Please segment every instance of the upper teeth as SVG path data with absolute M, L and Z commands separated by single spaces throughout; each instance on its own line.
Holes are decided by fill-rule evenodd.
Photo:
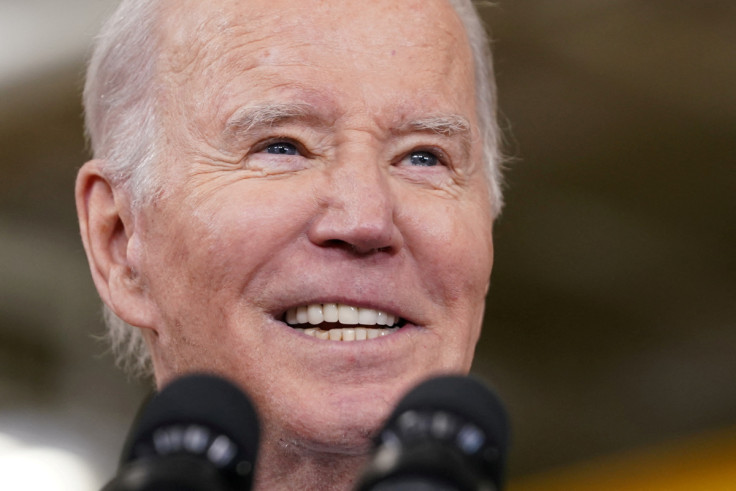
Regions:
M 375 325 L 388 326 L 393 326 L 397 320 L 396 316 L 371 308 L 356 307 L 348 305 L 332 303 L 325 303 L 323 304 L 311 304 L 297 307 L 287 310 L 285 318 L 286 323 L 293 325 L 300 324 L 307 324 L 316 325 L 324 322 L 331 323 L 338 323 L 346 325 L 354 325 L 371 326 Z

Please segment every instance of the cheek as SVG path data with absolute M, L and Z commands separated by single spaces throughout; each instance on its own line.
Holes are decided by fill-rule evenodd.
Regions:
M 161 308 L 172 307 L 191 316 L 199 308 L 205 317 L 210 312 L 225 308 L 224 303 L 239 296 L 253 277 L 273 263 L 274 252 L 290 247 L 302 231 L 305 216 L 310 214 L 305 205 L 310 202 L 289 186 L 263 186 L 245 183 L 232 187 L 193 205 L 184 200 L 182 207 L 165 209 L 148 228 L 163 231 L 147 240 L 147 271 L 153 271 L 151 286 Z
M 473 305 L 483 303 L 489 280 L 493 262 L 493 252 L 490 214 L 484 212 L 482 208 L 472 206 L 468 207 L 449 205 L 439 207 L 424 206 L 421 218 L 412 219 L 413 238 L 410 242 L 413 255 L 422 271 L 423 281 L 430 286 L 432 295 L 436 301 L 448 306 L 471 310 Z

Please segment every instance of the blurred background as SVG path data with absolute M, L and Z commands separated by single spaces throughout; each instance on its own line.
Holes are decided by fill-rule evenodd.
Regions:
M 502 0 L 481 9 L 493 34 L 502 122 L 508 143 L 507 206 L 496 226 L 496 261 L 484 330 L 474 370 L 495 385 L 507 403 L 514 423 L 509 490 L 600 489 L 736 489 L 736 8 L 731 0 L 556 0 Z M 0 486 L 4 489 L 93 490 L 113 475 L 125 434 L 149 386 L 118 371 L 103 341 L 101 311 L 78 236 L 73 197 L 76 168 L 88 158 L 83 138 L 80 100 L 85 56 L 102 19 L 117 2 L 105 0 L 0 0 Z

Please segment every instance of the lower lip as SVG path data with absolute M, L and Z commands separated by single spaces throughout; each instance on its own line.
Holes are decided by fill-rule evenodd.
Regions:
M 417 326 L 406 323 L 399 328 L 385 335 L 370 339 L 349 341 L 339 340 L 321 339 L 304 333 L 282 321 L 277 321 L 286 329 L 300 338 L 308 342 L 319 343 L 323 346 L 338 349 L 343 346 L 347 349 L 369 345 L 374 346 L 387 343 L 402 337 L 412 331 L 417 329 Z
M 276 344 L 271 347 L 288 356 L 295 362 L 305 364 L 304 366 L 314 366 L 323 373 L 328 373 L 337 376 L 335 370 L 344 375 L 352 373 L 357 370 L 363 375 L 370 373 L 376 376 L 393 376 L 408 369 L 407 364 L 410 364 L 419 343 L 424 344 L 425 340 L 416 339 L 424 329 L 408 323 L 391 334 L 372 339 L 357 341 L 340 341 L 322 340 L 299 332 L 285 323 L 277 321 L 280 326 L 273 331 L 282 332 L 271 340 Z

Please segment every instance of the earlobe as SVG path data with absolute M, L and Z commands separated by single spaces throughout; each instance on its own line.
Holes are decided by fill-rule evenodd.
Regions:
M 82 240 L 89 264 L 94 283 L 103 302 L 117 315 L 129 324 L 139 327 L 155 329 L 154 312 L 153 306 L 148 297 L 142 279 L 137 272 L 129 254 L 131 240 L 135 232 L 129 202 L 124 192 L 118 189 L 107 179 L 102 171 L 102 161 L 92 160 L 83 165 L 78 174 L 76 183 L 75 196 Z

